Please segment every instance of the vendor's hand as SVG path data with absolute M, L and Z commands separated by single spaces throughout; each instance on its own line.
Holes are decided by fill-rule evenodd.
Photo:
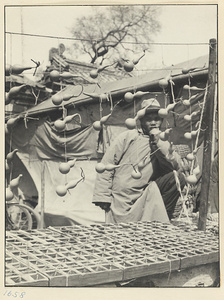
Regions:
M 180 171 L 184 173 L 185 175 L 189 175 L 191 168 L 191 161 L 189 161 L 185 158 L 182 158 L 181 161 Z
M 95 201 L 95 205 L 98 206 L 106 212 L 108 212 L 110 210 L 110 206 L 111 204 L 110 203 L 96 202 Z
M 156 146 L 160 138 L 159 135 L 161 132 L 159 129 L 160 128 L 155 128 L 151 129 L 149 133 L 150 141 L 150 145 L 155 146 Z

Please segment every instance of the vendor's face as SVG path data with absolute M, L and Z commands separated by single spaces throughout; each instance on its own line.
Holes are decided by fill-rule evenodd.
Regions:
M 144 133 L 148 135 L 153 128 L 160 128 L 162 123 L 162 119 L 158 114 L 158 112 L 154 111 L 156 112 L 151 112 L 146 114 L 143 118 L 140 119 L 142 129 Z

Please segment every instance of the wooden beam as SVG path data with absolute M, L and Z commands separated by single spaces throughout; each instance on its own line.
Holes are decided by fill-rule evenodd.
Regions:
M 41 163 L 41 209 L 40 207 L 41 211 L 41 216 L 40 225 L 40 229 L 43 229 L 44 227 L 44 214 L 45 198 L 45 162 L 44 159 Z
M 202 179 L 200 199 L 199 215 L 198 228 L 200 230 L 206 230 L 206 225 L 208 206 L 208 199 L 210 183 L 211 156 L 212 152 L 212 145 L 213 137 L 212 139 L 213 127 L 214 105 L 215 92 L 216 70 L 216 39 L 211 39 L 209 42 L 210 49 L 209 54 L 208 82 L 208 86 L 207 95 L 205 101 L 205 105 L 202 120 L 202 126 L 201 128 L 204 133 L 204 143 L 203 160 L 202 175 Z

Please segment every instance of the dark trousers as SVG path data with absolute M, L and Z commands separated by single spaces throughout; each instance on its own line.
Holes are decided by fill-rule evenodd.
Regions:
M 173 172 L 168 173 L 156 179 L 155 181 L 159 189 L 164 202 L 165 206 L 169 219 L 171 219 L 176 205 L 178 199 L 180 195 L 179 191 L 177 189 L 175 179 Z M 182 190 L 185 184 L 185 180 L 183 175 L 182 173 L 178 174 L 178 175 L 180 183 L 181 189 Z

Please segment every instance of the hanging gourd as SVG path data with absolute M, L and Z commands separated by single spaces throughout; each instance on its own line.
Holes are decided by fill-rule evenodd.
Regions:
M 200 91 L 205 90 L 203 88 L 199 88 L 195 86 L 184 85 L 183 88 L 183 89 L 195 91 Z
M 106 169 L 105 165 L 104 164 L 100 162 L 101 163 L 97 163 L 95 167 L 95 170 L 99 173 L 103 173 Z
M 111 115 L 112 114 L 107 114 L 109 115 L 104 116 L 100 119 L 100 123 L 103 124 L 105 124 Z
M 60 74 L 60 78 L 65 79 L 70 79 L 78 76 L 69 72 L 64 72 Z
M 143 169 L 146 165 L 146 159 L 142 159 L 138 164 L 138 169 Z
M 105 170 L 110 171 L 114 170 L 120 166 L 116 165 L 115 165 L 111 163 L 110 163 L 106 165 L 105 166 Z
M 59 171 L 63 174 L 67 174 L 70 170 L 70 164 L 67 162 L 62 162 L 64 163 L 60 163 L 59 167 Z
M 168 104 L 166 108 L 168 112 L 172 110 L 173 110 L 176 105 L 176 103 L 170 103 L 172 104 Z
M 14 197 L 14 195 L 10 189 L 11 188 L 6 188 L 6 201 L 11 201 Z
M 11 68 L 12 66 L 8 64 L 6 64 L 5 69 L 5 76 L 10 76 L 11 72 Z
M 163 141 L 169 140 L 168 139 L 168 134 L 167 136 L 165 132 L 166 131 L 162 132 L 159 134 L 159 138 Z
M 198 134 L 199 130 L 195 130 L 191 131 L 191 136 L 194 137 Z
M 72 159 L 74 160 L 70 160 L 66 163 L 68 163 L 70 167 L 71 168 L 75 165 L 76 159 Z
M 190 100 L 183 100 L 183 102 L 182 103 L 186 106 L 190 106 L 191 105 Z
M 63 131 L 64 130 L 66 126 L 66 122 L 63 120 L 57 120 L 54 122 L 54 126 L 57 131 Z
M 198 94 L 191 96 L 190 98 L 186 100 L 182 100 L 182 103 L 186 106 L 190 106 L 191 104 L 191 100 L 192 100 L 197 97 Z
M 22 73 L 23 71 L 32 69 L 34 67 L 27 66 L 27 67 L 16 64 L 17 65 L 13 65 L 11 68 L 11 72 L 12 74 L 16 74 L 17 75 Z
M 78 113 L 74 113 L 76 114 L 70 115 L 65 117 L 64 120 L 66 124 L 70 122 L 77 116 L 79 116 L 79 120 L 80 119 L 80 115 Z
M 185 177 L 186 182 L 191 185 L 192 185 L 196 184 L 198 180 L 197 179 L 196 175 L 195 174 L 191 174 L 191 175 Z
M 75 114 L 68 116 L 65 117 L 64 120 L 60 120 L 60 119 L 55 121 L 54 124 L 54 125 L 56 129 L 56 130 L 61 131 L 63 131 L 65 128 L 67 123 L 71 122 L 76 116 L 79 116 L 80 119 L 80 115 L 76 113 L 77 114 Z
M 198 175 L 200 174 L 200 168 L 198 164 L 193 170 L 193 174 L 197 176 Z
M 21 179 L 23 176 L 21 173 L 18 177 L 10 181 L 9 185 L 11 190 L 12 189 L 13 189 L 18 187 Z
M 194 153 L 189 153 L 186 155 L 186 159 L 190 161 L 192 161 L 196 158 L 195 157 Z
M 148 94 L 148 92 L 136 91 L 138 92 L 134 93 L 133 97 L 134 95 L 134 98 L 139 98 L 146 94 Z
M 61 95 L 60 94 L 56 94 L 52 96 L 51 99 L 53 104 L 56 105 L 60 105 L 63 101 L 63 99 Z
M 168 116 L 169 112 L 166 108 L 161 108 L 160 110 L 159 108 L 158 115 L 162 118 L 166 118 Z
M 10 163 L 13 159 L 16 152 L 18 152 L 18 149 L 14 149 L 14 150 L 8 153 L 6 157 L 7 162 Z
M 142 176 L 141 172 L 139 170 L 133 169 L 133 171 L 131 173 L 132 178 L 136 179 L 140 179 Z
M 184 118 L 185 121 L 191 121 L 192 120 L 192 116 L 190 115 L 185 115 Z
M 132 61 L 128 60 L 126 61 L 125 62 L 123 66 L 124 70 L 127 72 L 131 72 L 134 68 L 134 63 Z
M 186 132 L 185 134 L 184 132 L 184 136 L 187 140 L 191 140 L 192 138 L 191 132 Z
M 7 105 L 11 103 L 12 99 L 12 98 L 9 97 L 9 93 L 5 93 L 5 105 Z
M 26 84 L 22 84 L 24 85 L 16 86 L 13 87 L 9 90 L 8 95 L 8 99 L 12 99 L 14 97 L 20 92 L 22 88 L 26 86 Z
M 144 117 L 146 112 L 147 107 L 142 109 L 141 109 L 137 112 L 136 117 L 138 119 L 140 119 Z
M 134 98 L 134 94 L 130 93 L 132 92 L 127 92 L 126 94 L 125 92 L 124 99 L 124 100 L 128 103 L 132 102 Z
M 96 131 L 100 131 L 103 127 L 101 126 L 106 123 L 107 119 L 108 120 L 111 115 L 111 113 L 105 116 L 101 117 L 100 121 L 96 121 L 93 123 L 93 127 Z
M 125 123 L 126 127 L 130 130 L 135 129 L 137 125 L 136 120 L 136 118 L 127 118 L 125 121 Z
M 96 69 L 90 71 L 90 77 L 94 79 L 98 77 L 98 74 L 107 68 L 113 65 L 114 64 L 116 63 L 113 63 L 105 66 L 102 66 Z
M 76 181 L 78 180 L 73 180 L 69 181 L 66 185 L 66 189 L 68 190 L 76 187 L 78 183 L 82 180 L 84 179 L 79 179 L 81 180 Z
M 144 117 L 146 112 L 147 107 L 144 108 L 139 110 L 134 118 L 128 118 L 125 120 L 125 124 L 128 129 L 131 130 L 136 128 L 137 124 L 137 120 L 138 120 Z
M 169 139 L 170 134 L 172 130 L 172 128 L 168 128 L 163 132 L 159 133 L 159 138 L 163 141 L 165 141 Z
M 102 129 L 102 125 L 100 121 L 96 121 L 93 123 L 93 127 L 96 131 L 100 131 Z
M 170 78 L 170 74 L 168 75 L 164 78 L 159 80 L 159 82 L 158 83 L 161 88 L 164 89 L 168 87 Z
M 8 129 L 12 128 L 14 125 L 15 127 L 15 125 L 19 119 L 20 118 L 18 115 L 17 117 L 11 118 L 8 120 L 6 124 Z
M 192 68 L 183 68 L 182 71 L 183 74 L 187 74 L 192 71 L 198 68 L 194 67 L 190 67 Z
M 90 77 L 94 79 L 98 77 L 98 71 L 96 68 L 95 70 L 91 70 L 90 73 Z
M 66 186 L 62 185 L 60 185 L 56 187 L 56 192 L 58 195 L 58 196 L 62 197 L 66 195 L 67 194 L 67 190 Z
M 138 64 L 141 59 L 145 56 L 145 50 L 143 50 L 144 52 L 141 56 L 132 60 L 134 65 Z
M 8 135 L 10 133 L 8 129 L 7 124 L 5 124 L 5 135 Z
M 54 81 L 58 81 L 60 78 L 60 73 L 56 70 L 54 70 L 50 72 L 49 75 L 51 80 Z
M 7 174 L 10 170 L 9 164 L 8 163 L 6 159 L 5 164 L 5 171 Z
M 63 101 L 67 101 L 71 99 L 73 96 L 74 98 L 74 95 L 69 93 L 62 93 L 60 92 L 52 96 L 52 98 L 51 98 L 54 105 L 60 105 Z

